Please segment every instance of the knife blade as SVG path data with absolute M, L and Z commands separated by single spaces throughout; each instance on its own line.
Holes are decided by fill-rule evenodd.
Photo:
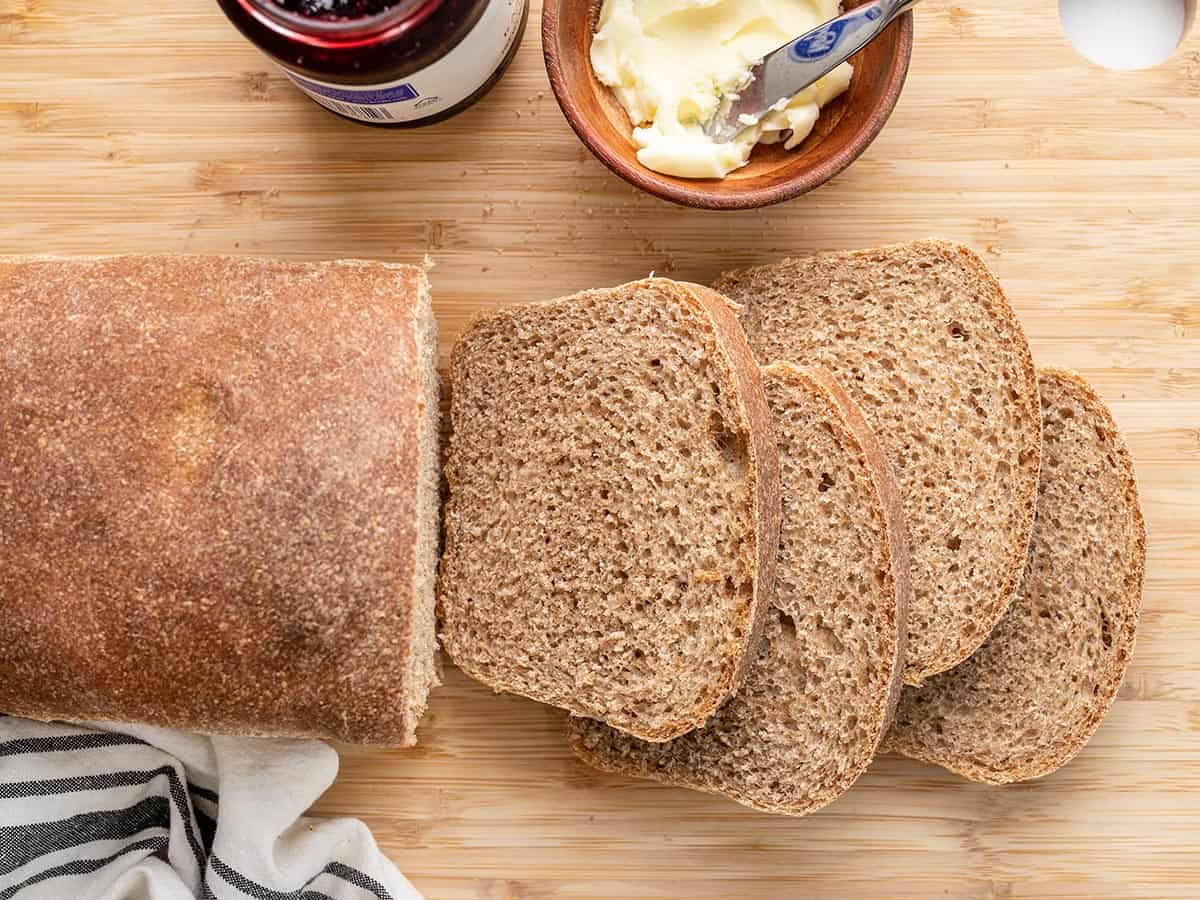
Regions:
M 915 4 L 918 0 L 874 0 L 820 25 L 768 54 L 754 67 L 735 93 L 725 94 L 714 115 L 704 127 L 704 133 L 716 143 L 727 143 L 748 126 L 755 124 L 777 104 L 784 103 L 831 71 L 867 44 L 898 16 Z

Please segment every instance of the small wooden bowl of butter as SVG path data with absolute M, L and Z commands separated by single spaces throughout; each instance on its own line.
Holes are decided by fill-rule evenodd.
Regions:
M 732 87 L 759 57 L 838 14 L 838 0 L 670 0 L 544 0 L 542 24 L 545 61 L 553 91 L 571 127 L 592 153 L 614 172 L 642 190 L 678 204 L 709 209 L 747 209 L 785 201 L 813 189 L 844 170 L 875 138 L 894 109 L 908 70 L 913 32 L 911 12 L 902 15 L 851 60 L 796 97 L 791 104 L 730 144 L 714 146 L 701 130 L 724 85 Z

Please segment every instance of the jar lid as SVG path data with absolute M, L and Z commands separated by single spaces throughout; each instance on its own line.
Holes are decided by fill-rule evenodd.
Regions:
M 379 12 L 356 18 L 322 18 L 291 11 L 275 0 L 237 0 L 246 12 L 267 27 L 293 40 L 313 46 L 332 49 L 345 49 L 391 39 L 421 23 L 441 4 L 442 0 L 400 0 Z

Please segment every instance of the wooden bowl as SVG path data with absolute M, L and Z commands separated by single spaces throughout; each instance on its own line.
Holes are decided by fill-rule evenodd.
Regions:
M 600 0 L 544 0 L 542 22 L 544 57 L 552 89 L 571 127 L 596 157 L 619 176 L 644 191 L 682 205 L 710 209 L 747 209 L 781 202 L 810 191 L 844 170 L 865 150 L 886 123 L 903 87 L 911 55 L 913 28 L 911 11 L 898 18 L 887 30 L 852 59 L 854 73 L 847 92 L 823 108 L 812 134 L 794 150 L 784 150 L 782 144 L 756 146 L 747 165 L 722 179 L 687 179 L 656 173 L 638 163 L 629 118 L 611 91 L 597 80 L 590 64 L 590 48 L 600 9 Z

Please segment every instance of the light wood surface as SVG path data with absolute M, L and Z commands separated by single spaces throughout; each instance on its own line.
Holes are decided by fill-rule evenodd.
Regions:
M 431 254 L 443 354 L 476 309 L 630 280 L 651 270 L 702 281 L 720 270 L 791 254 L 937 235 L 975 245 L 996 270 L 1025 323 L 1038 361 L 1080 369 L 1111 403 L 1135 456 L 1150 536 L 1144 611 L 1134 662 L 1117 704 L 1089 747 L 1068 767 L 1039 783 L 1002 789 L 975 786 L 914 762 L 885 758 L 845 797 L 820 814 L 796 821 L 762 816 L 714 797 L 596 774 L 575 763 L 560 741 L 560 714 L 531 702 L 494 696 L 450 670 L 412 752 L 344 751 L 342 775 L 317 812 L 362 816 L 401 869 L 429 898 L 784 898 L 818 896 L 926 898 L 1200 897 L 1200 59 L 1200 37 L 1193 35 L 1173 60 L 1149 72 L 1117 75 L 1084 64 L 1060 36 L 1053 0 L 964 3 L 930 0 L 916 8 L 916 44 L 908 85 L 888 128 L 857 165 L 815 194 L 767 211 L 721 214 L 680 209 L 636 193 L 593 160 L 569 131 L 549 93 L 540 57 L 536 4 L 518 62 L 490 97 L 450 123 L 418 131 L 392 132 L 345 124 L 299 96 L 225 21 L 211 0 L 0 0 L 0 253 L 239 252 L 302 258 L 361 256 L 414 261 Z

